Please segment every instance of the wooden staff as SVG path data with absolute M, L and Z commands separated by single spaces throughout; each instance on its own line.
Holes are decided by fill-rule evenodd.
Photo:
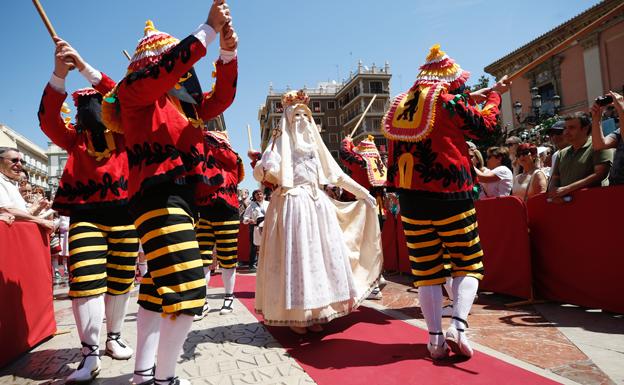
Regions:
M 131 57 L 128 52 L 125 49 L 121 51 L 123 52 L 123 53 L 126 58 L 130 61 L 131 61 Z
M 624 1 L 608 12 L 585 27 L 575 33 L 553 48 L 519 70 L 510 75 L 508 79 L 510 81 L 524 74 L 537 66 L 556 54 L 562 51 L 574 41 L 590 32 L 611 17 L 624 9 Z
M 355 133 L 362 121 L 368 111 L 372 105 L 377 96 L 378 95 L 374 94 L 371 100 L 353 129 L 349 136 L 350 137 L 352 137 Z
M 57 35 L 54 29 L 43 8 L 38 0 L 32 0 L 39 14 L 49 33 L 52 38 L 53 38 Z
M 251 128 L 249 124 L 247 126 L 248 139 L 249 149 L 251 151 L 253 150 L 252 139 Z

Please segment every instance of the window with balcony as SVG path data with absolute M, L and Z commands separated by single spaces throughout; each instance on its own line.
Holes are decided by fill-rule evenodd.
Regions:
M 313 101 L 312 104 L 312 112 L 316 113 L 320 113 L 321 111 L 321 105 L 320 101 Z
M 274 112 L 281 113 L 283 112 L 283 107 L 281 101 L 277 101 L 275 102 L 274 103 Z

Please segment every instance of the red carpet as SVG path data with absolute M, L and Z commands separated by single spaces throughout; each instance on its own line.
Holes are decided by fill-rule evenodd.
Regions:
M 299 336 L 291 332 L 288 328 L 268 327 L 269 331 L 310 376 L 318 385 L 330 385 L 383 384 L 387 385 L 432 384 L 555 384 L 556 382 L 520 368 L 480 352 L 476 352 L 473 358 L 469 360 L 450 359 L 440 363 L 435 363 L 430 360 L 426 347 L 428 339 L 427 332 L 372 309 L 361 307 L 348 316 L 337 319 L 325 326 L 325 331 L 321 333 L 309 333 L 304 336 Z M 255 287 L 255 276 L 237 275 L 236 296 L 254 315 L 253 306 Z M 220 275 L 211 278 L 211 286 L 222 286 Z

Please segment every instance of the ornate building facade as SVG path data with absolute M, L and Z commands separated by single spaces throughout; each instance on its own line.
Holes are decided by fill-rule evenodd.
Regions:
M 535 121 L 535 111 L 532 107 L 532 88 L 541 96 L 540 115 L 549 116 L 557 112 L 562 115 L 579 111 L 587 111 L 597 97 L 603 95 L 610 90 L 622 92 L 624 87 L 624 10 L 617 13 L 600 25 L 575 41 L 561 52 L 551 56 L 547 60 L 513 81 L 510 91 L 504 94 L 502 100 L 502 123 L 508 130 L 520 128 L 527 122 Z M 615 7 L 622 4 L 622 0 L 605 0 L 582 13 L 549 31 L 491 64 L 485 67 L 485 71 L 498 79 L 507 74 L 511 74 L 532 62 L 583 28 L 604 15 Z

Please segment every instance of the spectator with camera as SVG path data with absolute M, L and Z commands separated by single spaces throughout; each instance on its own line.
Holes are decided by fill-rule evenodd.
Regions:
M 505 196 L 510 195 L 513 182 L 513 175 L 511 169 L 511 162 L 508 147 L 490 147 L 487 151 L 486 163 L 487 167 L 483 171 L 474 166 L 475 172 L 479 179 L 482 190 L 480 198 L 485 198 Z
M 560 151 L 552 172 L 552 188 L 548 194 L 549 199 L 557 204 L 570 198 L 565 198 L 575 191 L 583 188 L 600 186 L 607 176 L 611 167 L 611 153 L 607 150 L 593 150 L 591 137 L 592 123 L 587 113 L 578 112 L 563 118 L 565 123 L 563 135 L 571 145 Z
M 35 223 L 50 233 L 53 230 L 54 226 L 52 221 L 38 217 L 30 213 L 20 192 L 17 184 L 21 176 L 22 166 L 24 162 L 20 152 L 16 148 L 8 147 L 0 147 L 0 207 L 5 213 L 9 214 L 17 221 L 26 221 Z M 34 207 L 34 212 L 38 212 L 46 208 L 46 201 L 43 200 Z
M 621 135 L 621 128 L 619 128 L 605 137 L 602 128 L 601 121 L 603 109 L 610 105 L 614 106 L 620 123 L 624 117 L 624 97 L 616 92 L 610 91 L 608 95 L 603 98 L 598 98 L 591 109 L 592 119 L 592 145 L 594 150 L 601 150 L 615 148 L 615 152 L 613 158 L 613 163 L 609 175 L 609 185 L 620 185 L 624 184 L 624 142 Z

